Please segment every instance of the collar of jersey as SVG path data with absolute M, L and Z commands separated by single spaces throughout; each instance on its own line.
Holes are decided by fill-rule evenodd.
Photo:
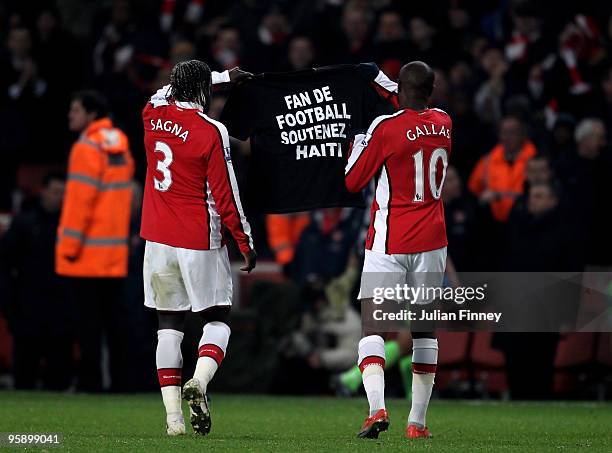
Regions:
M 204 111 L 203 110 L 202 106 L 197 103 L 192 102 L 176 101 L 175 100 L 175 105 L 180 108 L 187 109 L 195 109 L 200 111 Z

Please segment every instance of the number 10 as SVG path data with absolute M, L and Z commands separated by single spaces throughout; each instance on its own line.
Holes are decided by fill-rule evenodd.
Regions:
M 429 185 L 432 196 L 437 201 L 440 197 L 446 173 L 448 162 L 448 155 L 446 149 L 442 148 L 436 148 L 431 154 L 428 167 L 429 181 Z M 413 201 L 416 202 L 424 202 L 424 172 L 423 151 L 422 149 L 413 155 L 415 167 L 415 191 Z M 439 159 L 441 159 L 443 164 L 443 172 L 439 187 L 436 182 L 437 164 Z

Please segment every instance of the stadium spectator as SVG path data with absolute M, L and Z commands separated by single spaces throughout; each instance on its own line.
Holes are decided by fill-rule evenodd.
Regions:
M 378 20 L 378 27 L 375 39 L 375 49 L 374 49 L 379 67 L 392 79 L 397 79 L 401 66 L 409 51 L 410 45 L 407 38 L 407 33 L 401 16 L 397 11 L 389 10 L 381 13 Z
M 570 271 L 580 269 L 574 258 L 580 254 L 577 250 L 572 228 L 572 223 L 567 221 L 562 210 L 561 201 L 559 190 L 554 182 L 541 180 L 531 183 L 528 192 L 526 203 L 513 210 L 509 224 L 508 241 L 508 269 L 514 271 Z
M 576 211 L 576 218 L 580 220 L 579 225 L 583 227 L 578 237 L 584 238 L 585 242 L 586 264 L 601 266 L 608 266 L 612 264 L 612 247 L 609 241 L 601 241 L 612 227 L 612 220 L 608 214 L 610 197 L 612 196 L 612 187 L 609 183 L 612 179 L 612 155 L 606 147 L 607 143 L 605 124 L 601 120 L 593 118 L 586 118 L 579 122 L 575 130 L 576 152 L 558 166 L 559 176 L 569 197 L 569 203 Z
M 446 73 L 440 69 L 434 69 L 436 83 L 432 94 L 431 101 L 432 105 L 435 105 L 442 109 L 449 110 L 450 99 L 449 84 L 447 78 Z
M 502 101 L 505 91 L 505 76 L 508 69 L 508 65 L 499 49 L 493 48 L 489 48 L 484 51 L 480 57 L 479 64 L 482 71 L 484 71 L 486 79 L 477 90 L 474 100 L 475 104 L 475 109 L 481 120 L 493 126 L 498 124 L 502 116 Z
M 575 239 L 572 222 L 568 222 L 560 203 L 560 194 L 554 183 L 533 181 L 530 185 L 526 204 L 514 206 L 509 225 L 509 231 L 506 243 L 506 270 L 516 272 L 572 272 L 581 270 L 579 245 Z M 506 370 L 510 394 L 513 399 L 547 399 L 551 397 L 553 389 L 554 361 L 559 335 L 555 330 L 561 327 L 552 325 L 549 332 L 531 333 L 497 334 L 494 343 L 503 350 L 506 358 Z M 543 320 L 552 320 L 549 312 L 560 311 L 558 299 L 529 295 L 519 302 L 526 307 L 523 311 L 524 316 L 539 317 Z M 537 373 L 526 372 L 526 370 L 537 370 Z M 575 296 L 577 301 L 579 296 L 577 290 Z
M 567 159 L 569 155 L 573 152 L 575 147 L 574 137 L 575 119 L 570 115 L 565 113 L 561 113 L 557 115 L 551 134 L 551 142 L 549 146 L 549 153 L 554 160 L 562 160 Z
M 346 268 L 350 251 L 354 246 L 363 221 L 363 211 L 352 208 L 325 208 L 311 212 L 309 225 L 304 228 L 296 247 L 291 268 L 291 275 L 294 281 L 301 283 L 323 279 L 328 280 L 342 274 Z
M 28 28 L 17 26 L 9 30 L 6 40 L 6 51 L 0 58 L 3 70 L 0 76 L 0 109 L 3 121 L 2 128 L 6 137 L 4 145 L 6 162 L 8 169 L 7 179 L 13 182 L 15 169 L 14 164 L 15 160 L 30 162 L 46 161 L 46 153 L 44 149 L 44 141 L 41 136 L 50 133 L 44 120 L 47 112 L 45 103 L 49 86 L 47 81 L 43 77 L 40 70 L 40 65 L 34 51 L 32 33 Z M 17 152 L 24 153 L 22 157 L 15 156 Z M 5 200 L 5 204 L 9 204 L 9 200 Z
M 56 272 L 60 275 L 67 277 L 78 317 L 80 356 L 78 389 L 89 391 L 99 391 L 103 389 L 101 362 L 104 336 L 108 346 L 112 384 L 117 387 L 123 371 L 116 365 L 121 356 L 118 322 L 123 318 L 120 308 L 121 295 L 128 265 L 128 248 L 132 186 L 134 167 L 126 136 L 118 129 L 113 126 L 105 99 L 97 92 L 83 91 L 73 95 L 68 117 L 70 130 L 81 134 L 71 150 L 68 167 L 68 183 L 63 204 L 56 248 Z
M 474 233 L 476 210 L 476 203 L 472 196 L 464 191 L 463 183 L 457 171 L 452 165 L 447 168 L 445 181 L 442 192 L 442 197 L 444 204 L 448 242 L 448 255 L 452 258 L 455 268 L 459 271 L 475 270 L 473 266 L 472 252 L 474 240 Z
M 588 118 L 581 121 L 578 125 L 575 132 L 575 137 L 577 145 L 578 156 L 585 159 L 594 160 L 600 156 L 603 149 L 607 143 L 606 138 L 606 132 L 604 123 L 600 120 L 591 118 Z
M 443 65 L 445 63 L 441 54 L 435 50 L 435 31 L 427 21 L 421 17 L 413 17 L 409 23 L 409 38 L 412 48 L 410 59 L 415 60 L 424 61 L 436 67 Z
M 66 178 L 60 174 L 48 174 L 45 179 L 38 203 L 14 217 L 10 227 L 0 240 L 0 277 L 3 296 L 8 302 L 8 319 L 13 338 L 13 364 L 14 386 L 19 389 L 43 388 L 49 390 L 66 390 L 72 384 L 75 324 L 73 310 L 67 296 L 65 282 L 54 272 L 55 242 Z
M 37 16 L 33 36 L 33 50 L 38 66 L 38 73 L 48 86 L 44 97 L 45 103 L 37 108 L 45 120 L 37 124 L 44 129 L 39 132 L 48 136 L 53 136 L 58 148 L 67 149 L 70 145 L 71 136 L 65 129 L 64 116 L 55 114 L 57 108 L 64 109 L 68 107 L 68 101 L 71 91 L 80 85 L 86 69 L 82 46 L 72 35 L 62 27 L 61 18 L 57 9 L 47 7 L 42 9 Z M 54 163 L 57 158 L 53 153 L 41 156 L 40 161 Z M 69 72 L 65 68 L 73 68 Z M 65 51 L 70 48 L 70 52 Z
M 286 16 L 277 9 L 271 9 L 262 19 L 258 28 L 258 36 L 262 45 L 267 46 L 281 46 L 288 36 L 290 32 L 290 25 Z
M 31 103 L 40 98 L 44 95 L 47 89 L 47 82 L 39 76 L 38 65 L 32 54 L 32 39 L 31 32 L 26 28 L 14 28 L 9 31 L 7 42 L 7 48 L 9 52 L 7 60 L 7 70 L 3 77 L 5 78 L 4 83 L 5 90 L 3 95 L 16 102 L 26 104 Z
M 537 184 L 550 183 L 553 177 L 553 174 L 549 158 L 543 154 L 537 154 L 528 160 L 526 167 L 525 184 L 529 187 Z
M 511 95 L 518 93 L 526 93 L 528 89 L 528 82 L 530 78 L 530 72 L 535 65 L 539 65 L 545 58 L 554 42 L 546 42 L 547 35 L 543 34 L 542 29 L 543 21 L 542 14 L 536 2 L 528 2 L 522 1 L 513 3 L 511 11 L 512 29 L 510 39 L 506 42 L 504 50 L 506 59 L 509 63 L 506 80 L 509 84 L 507 91 Z
M 71 34 L 62 28 L 61 21 L 58 11 L 52 8 L 45 8 L 37 15 L 34 42 L 34 49 L 40 68 L 40 75 L 46 82 L 55 102 L 64 104 L 70 92 L 78 84 L 83 72 L 83 62 L 80 46 Z M 65 67 L 74 66 L 75 70 L 66 74 Z M 65 49 L 71 49 L 69 55 Z
M 345 272 L 322 287 L 320 280 L 307 283 L 302 290 L 303 301 L 306 308 L 302 316 L 300 327 L 289 337 L 284 345 L 284 357 L 287 365 L 283 367 L 286 388 L 278 390 L 294 393 L 327 393 L 329 389 L 329 382 L 332 375 L 353 366 L 357 358 L 354 347 L 361 335 L 361 322 L 360 315 L 351 304 L 351 292 L 359 274 L 356 258 L 352 256 Z
M 218 31 L 211 48 L 211 55 L 218 69 L 225 70 L 230 69 L 241 65 L 242 49 L 242 45 L 239 32 L 236 28 L 226 27 Z
M 525 123 L 517 116 L 506 116 L 500 124 L 499 143 L 489 153 L 480 159 L 469 178 L 468 186 L 471 192 L 479 198 L 479 202 L 483 205 L 489 206 L 493 217 L 496 222 L 503 222 L 507 221 L 515 199 L 523 192 L 523 186 L 525 179 L 525 169 L 528 160 L 536 154 L 536 149 L 533 143 L 527 137 Z
M 610 66 L 604 74 L 602 78 L 601 85 L 601 90 L 602 94 L 599 98 L 600 105 L 599 110 L 600 110 L 599 115 L 602 118 L 612 118 L 612 66 Z M 607 121 L 607 135 L 612 137 L 612 121 Z M 612 15 L 610 22 L 612 23 Z M 612 24 L 610 28 L 612 29 Z
M 449 110 L 453 117 L 454 128 L 453 133 L 453 156 L 452 163 L 463 179 L 467 178 L 481 156 L 484 150 L 490 149 L 496 144 L 496 134 L 475 114 L 469 92 L 471 88 L 457 80 L 457 75 L 453 76 L 452 70 L 450 79 L 451 93 Z
M 292 39 L 289 44 L 288 58 L 289 62 L 288 70 L 299 70 L 309 68 L 314 66 L 315 54 L 313 43 L 308 37 L 302 36 L 297 36 Z
M 348 3 L 343 12 L 341 26 L 343 34 L 340 45 L 335 51 L 334 60 L 337 62 L 350 62 L 357 63 L 371 60 L 372 52 L 372 48 L 369 42 L 370 29 L 372 20 L 372 13 L 368 10 Z
M 296 246 L 298 245 L 302 232 L 308 225 L 310 221 L 310 217 L 308 213 L 295 213 L 293 214 L 270 214 L 266 216 L 266 225 L 269 247 L 273 252 L 277 263 L 283 266 L 289 266 L 294 259 Z M 290 271 L 287 267 L 286 273 Z

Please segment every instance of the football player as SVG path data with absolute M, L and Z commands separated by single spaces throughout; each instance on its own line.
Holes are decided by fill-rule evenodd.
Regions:
M 210 431 L 211 421 L 206 394 L 208 385 L 224 358 L 230 334 L 228 319 L 232 298 L 232 284 L 229 258 L 222 229 L 227 228 L 236 241 L 244 259 L 243 271 L 249 272 L 255 267 L 256 257 L 250 226 L 244 214 L 232 165 L 228 132 L 223 124 L 206 115 L 211 102 L 211 86 L 213 82 L 226 82 L 245 74 L 236 69 L 225 73 L 212 73 L 204 61 L 192 60 L 177 63 L 171 72 L 170 85 L 158 91 L 143 110 L 144 134 L 147 168 L 143 205 L 141 235 L 146 241 L 144 265 L 145 306 L 156 309 L 159 322 L 156 362 L 163 400 L 166 410 L 167 435 L 185 434 L 185 426 L 181 409 L 181 374 L 182 364 L 181 345 L 186 314 L 190 310 L 200 314 L 204 322 L 194 377 L 183 386 L 182 396 L 189 403 L 191 424 L 195 432 L 205 435 Z
M 356 135 L 345 172 L 345 180 L 348 191 L 361 191 L 376 174 L 377 180 L 375 195 L 371 209 L 371 220 L 366 240 L 365 258 L 359 297 L 365 307 L 373 301 L 374 282 L 379 278 L 386 288 L 407 284 L 416 288 L 425 280 L 429 286 L 441 284 L 445 268 L 447 242 L 443 206 L 440 196 L 451 149 L 451 119 L 443 110 L 427 107 L 434 85 L 434 71 L 423 62 L 416 61 L 407 64 L 401 69 L 398 86 L 389 81 L 382 84 L 378 78 L 374 81 L 392 93 L 397 86 L 398 112 L 376 118 L 365 134 Z M 369 415 L 357 436 L 365 438 L 378 438 L 379 432 L 388 430 L 389 420 L 384 399 L 385 346 L 382 332 L 364 330 L 364 335 L 358 346 L 358 362 L 370 408 Z M 432 391 L 437 362 L 438 346 L 434 331 L 417 331 L 413 329 L 412 386 L 412 405 L 406 429 L 406 438 L 426 438 L 431 436 L 426 424 L 426 413 Z

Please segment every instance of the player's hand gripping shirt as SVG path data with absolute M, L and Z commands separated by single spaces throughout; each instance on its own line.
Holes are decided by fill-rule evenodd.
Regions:
M 379 115 L 393 111 L 392 105 L 377 93 L 369 81 L 360 76 L 355 65 L 343 65 L 285 73 L 267 73 L 256 76 L 234 87 L 222 114 L 222 120 L 232 136 L 242 140 L 250 138 L 252 153 L 249 170 L 248 207 L 261 212 L 280 213 L 300 211 L 324 207 L 351 206 L 364 206 L 361 194 L 351 194 L 345 188 L 343 170 L 347 160 L 347 141 L 355 130 L 363 130 Z
M 434 250 L 447 245 L 443 205 L 440 198 L 451 148 L 451 119 L 444 111 L 433 108 L 419 112 L 408 109 L 399 111 L 392 115 L 383 115 L 374 120 L 366 134 L 356 135 L 345 173 L 346 188 L 352 192 L 360 191 L 376 176 L 376 188 L 371 210 L 371 219 L 366 241 L 366 249 L 389 254 L 409 254 Z
M 144 137 L 147 160 L 147 168 L 142 215 L 141 235 L 144 239 L 177 247 L 201 250 L 215 249 L 223 246 L 222 225 L 228 228 L 242 252 L 247 252 L 253 245 L 249 224 L 245 218 L 231 161 L 229 138 L 226 128 L 220 123 L 211 119 L 201 111 L 198 105 L 180 102 L 169 102 L 157 92 L 143 110 Z

